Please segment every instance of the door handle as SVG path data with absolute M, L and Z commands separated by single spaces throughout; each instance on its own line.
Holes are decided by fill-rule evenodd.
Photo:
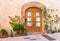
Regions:
M 27 22 L 27 19 L 25 17 L 25 22 Z

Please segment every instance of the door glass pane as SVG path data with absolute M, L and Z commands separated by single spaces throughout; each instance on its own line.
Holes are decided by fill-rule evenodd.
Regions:
M 40 18 L 36 18 L 36 21 L 40 21 Z
M 36 12 L 36 16 L 40 16 L 40 13 L 38 12 Z
M 40 22 L 36 22 L 36 26 L 40 26 Z
M 31 22 L 27 22 L 27 26 L 32 26 L 32 23 Z
M 27 21 L 32 21 L 32 18 L 27 18 Z
M 28 16 L 32 16 L 32 12 L 28 12 L 27 15 Z

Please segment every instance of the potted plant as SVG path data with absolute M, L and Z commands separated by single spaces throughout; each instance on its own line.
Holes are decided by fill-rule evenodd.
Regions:
M 50 27 L 49 33 L 53 33 L 52 27 L 51 29 Z
M 24 25 L 19 23 L 15 23 L 13 29 L 15 32 L 15 36 L 23 36 L 24 32 Z
M 55 33 L 53 29 L 52 32 L 53 33 Z
M 44 32 L 47 33 L 48 32 L 47 29 L 48 31 L 48 26 L 49 25 L 45 24 Z
M 0 39 L 2 36 L 1 31 L 0 33 Z
M 45 6 L 43 13 L 44 21 L 45 26 L 44 24 L 44 32 L 47 33 L 48 31 L 48 26 L 50 17 L 51 18 L 50 14 L 47 13 L 47 10 Z
M 57 28 L 56 27 L 54 28 L 55 32 L 57 32 Z
M 60 29 L 58 29 L 58 32 L 60 32 Z
M 8 33 L 5 29 L 1 29 L 1 31 L 0 31 L 2 35 L 2 38 L 7 38 L 8 37 Z
M 11 17 L 9 15 L 10 21 L 11 22 L 9 22 L 12 28 L 15 33 L 15 36 L 22 36 L 24 32 L 25 28 L 24 30 L 24 25 L 22 24 L 19 16 Z

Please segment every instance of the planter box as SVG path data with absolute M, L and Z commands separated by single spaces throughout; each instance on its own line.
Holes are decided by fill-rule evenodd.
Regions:
M 2 35 L 1 39 L 2 38 L 8 38 L 8 35 Z
M 23 34 L 15 34 L 16 37 L 23 36 Z

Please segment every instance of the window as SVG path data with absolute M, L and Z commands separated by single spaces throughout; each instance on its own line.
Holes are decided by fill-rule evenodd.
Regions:
M 27 18 L 27 21 L 32 21 L 32 18 Z
M 28 12 L 27 15 L 28 16 L 32 16 L 32 12 Z
M 36 12 L 36 16 L 40 16 L 40 13 L 38 12 Z
M 36 26 L 40 26 L 40 22 L 36 22 Z
M 40 21 L 40 18 L 36 18 L 36 21 Z
M 32 23 L 31 22 L 27 22 L 27 26 L 32 26 Z

